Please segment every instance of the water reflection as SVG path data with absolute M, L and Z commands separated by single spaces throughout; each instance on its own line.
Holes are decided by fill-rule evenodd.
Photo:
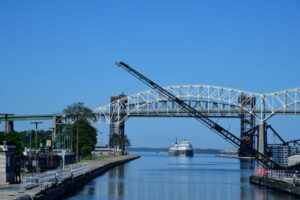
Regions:
M 158 199 L 169 200 L 187 200 L 191 199 L 210 200 L 216 200 L 220 199 L 231 200 L 239 200 L 237 199 L 248 200 L 252 199 L 259 200 L 293 200 L 297 199 L 296 197 L 283 193 L 249 184 L 249 176 L 253 173 L 254 165 L 251 161 L 244 160 L 240 161 L 236 159 L 215 157 L 214 155 L 196 155 L 192 158 L 182 157 L 170 157 L 166 154 L 162 153 L 142 153 L 142 158 L 115 168 L 100 177 L 93 180 L 74 196 L 69 198 L 71 200 L 79 200 L 83 199 L 94 200 L 98 199 L 117 200 L 154 200 Z
M 112 169 L 108 172 L 109 181 L 108 182 L 108 195 L 110 200 L 115 199 L 120 199 L 115 197 L 122 197 L 124 194 L 124 185 L 125 187 L 124 181 L 125 169 L 125 165 L 121 165 Z
M 249 160 L 243 159 L 239 161 L 240 163 L 240 199 L 256 199 L 255 196 L 256 196 L 254 192 L 251 191 L 251 186 L 249 183 L 249 178 L 250 176 L 253 172 L 255 168 L 255 163 L 253 160 Z
M 293 200 L 297 199 L 295 196 L 291 195 L 278 191 L 255 185 L 250 185 L 249 182 L 250 182 L 249 177 L 253 174 L 255 167 L 258 164 L 254 161 L 250 160 L 240 160 L 240 189 L 240 199 L 245 200 L 251 199 L 260 200 L 278 200 L 282 199 L 287 200 Z

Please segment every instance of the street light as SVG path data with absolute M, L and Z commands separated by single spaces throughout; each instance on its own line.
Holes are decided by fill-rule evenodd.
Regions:
M 37 136 L 38 124 L 42 124 L 44 122 L 31 122 L 31 124 L 35 124 L 35 129 L 36 127 L 35 134 L 35 161 L 37 164 Z

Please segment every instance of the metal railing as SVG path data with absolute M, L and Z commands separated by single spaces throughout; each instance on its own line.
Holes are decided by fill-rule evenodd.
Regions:
M 263 177 L 268 177 L 266 178 L 271 179 L 284 182 L 295 185 L 296 186 L 300 186 L 300 173 L 296 171 L 297 172 L 293 171 L 277 170 L 265 170 L 265 173 L 257 173 L 256 171 L 256 175 Z
M 20 190 L 27 190 L 35 188 L 37 188 L 41 190 L 46 189 L 53 186 L 53 185 L 57 185 L 68 179 L 72 178 L 77 177 L 86 173 L 90 170 L 90 165 L 86 164 L 82 164 L 80 165 L 76 165 L 69 168 L 56 170 L 53 170 L 41 173 L 38 173 L 22 176 L 22 181 L 20 186 Z
M 293 184 L 294 183 L 294 179 L 297 178 L 296 173 L 292 171 L 276 170 L 268 170 L 267 172 L 267 176 L 270 180 L 271 179 L 282 181 Z

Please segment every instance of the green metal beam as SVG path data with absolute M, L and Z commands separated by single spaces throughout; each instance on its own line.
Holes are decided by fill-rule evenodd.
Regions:
M 8 116 L 8 121 L 22 121 L 39 120 L 52 120 L 54 115 L 55 116 L 59 115 L 61 114 L 47 114 L 43 115 L 24 115 L 16 116 L 18 115 L 14 116 Z M 5 121 L 5 117 L 4 116 L 0 116 L 0 122 Z

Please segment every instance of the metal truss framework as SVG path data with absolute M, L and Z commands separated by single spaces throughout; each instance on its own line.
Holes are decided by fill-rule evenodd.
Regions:
M 184 101 L 197 110 L 206 115 L 214 117 L 236 117 L 242 114 L 248 114 L 252 115 L 258 120 L 262 122 L 266 121 L 276 114 L 296 115 L 300 114 L 300 88 L 292 89 L 265 94 L 253 93 L 240 90 L 221 87 L 202 85 L 178 85 L 174 86 L 163 87 L 165 89 Z M 128 96 L 111 103 L 94 109 L 95 112 L 100 116 L 99 123 L 118 124 L 130 117 L 189 117 L 189 114 L 184 111 L 173 102 L 171 102 L 154 90 L 148 90 Z M 255 105 L 252 107 L 245 106 L 251 97 L 255 99 Z

